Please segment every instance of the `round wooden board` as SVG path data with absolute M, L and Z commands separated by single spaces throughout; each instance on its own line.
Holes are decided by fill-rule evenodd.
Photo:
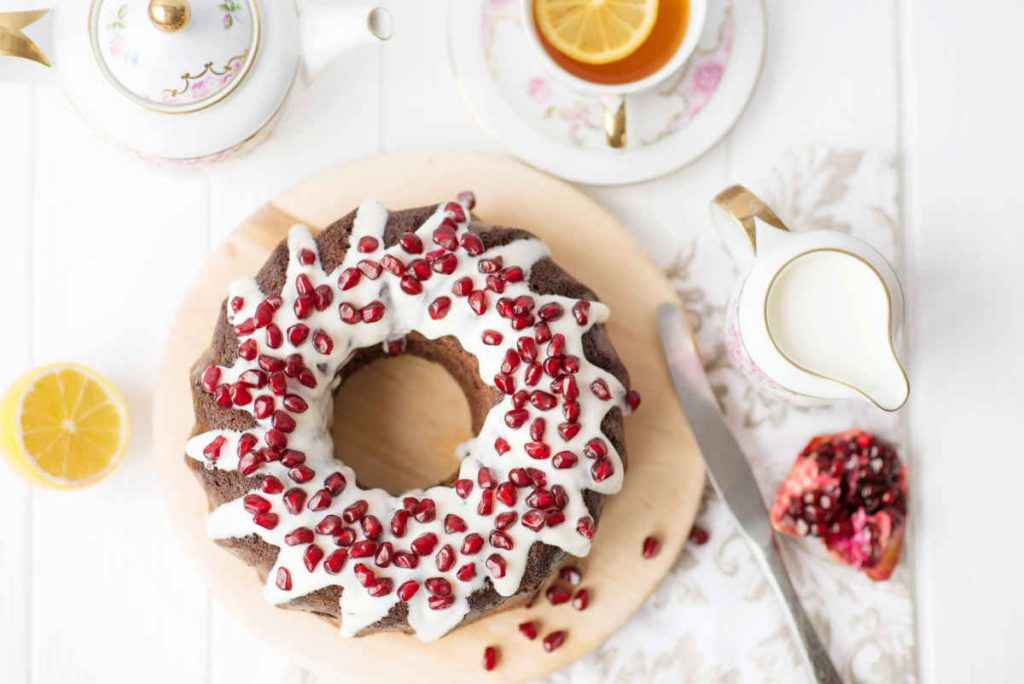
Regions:
M 576 189 L 509 159 L 481 154 L 420 154 L 386 156 L 350 163 L 317 175 L 257 211 L 213 253 L 172 325 L 155 399 L 154 425 L 157 462 L 172 519 L 186 550 L 198 560 L 214 593 L 245 626 L 316 672 L 345 674 L 345 681 L 482 681 L 481 657 L 485 645 L 501 646 L 502 662 L 485 681 L 523 683 L 554 671 L 598 647 L 636 611 L 668 571 L 685 542 L 698 507 L 704 481 L 703 464 L 671 386 L 656 333 L 656 306 L 676 298 L 672 288 L 616 219 Z M 295 222 L 320 229 L 352 210 L 366 197 L 374 197 L 392 210 L 440 202 L 467 188 L 477 192 L 477 214 L 486 222 L 527 228 L 548 243 L 557 262 L 595 290 L 613 311 L 608 331 L 644 400 L 640 411 L 627 419 L 628 469 L 624 489 L 607 504 L 590 556 L 580 561 L 593 602 L 583 614 L 566 605 L 551 607 L 542 597 L 533 607 L 501 612 L 457 630 L 430 645 L 404 634 L 389 633 L 344 640 L 330 623 L 309 614 L 276 608 L 262 599 L 260 579 L 253 570 L 206 538 L 207 503 L 203 490 L 183 463 L 183 448 L 194 423 L 187 370 L 210 342 L 213 325 L 231 279 L 253 275 Z M 413 381 L 403 374 L 405 388 L 415 385 L 424 396 L 436 391 L 450 397 L 453 383 L 441 374 L 400 359 L 376 364 L 360 372 L 384 381 L 359 383 L 368 391 L 392 392 L 375 398 L 339 396 L 350 405 L 394 400 L 396 369 L 415 370 Z M 465 436 L 468 414 L 438 412 L 438 403 L 402 402 L 410 423 L 430 425 L 430 442 L 448 450 L 438 457 L 451 460 L 451 446 Z M 396 460 L 366 474 L 373 460 L 362 460 L 359 466 L 371 484 L 427 485 L 439 465 L 432 463 L 396 476 Z M 515 625 L 527 619 L 538 620 L 544 631 L 566 628 L 570 635 L 563 647 L 550 655 L 518 633 Z M 651 561 L 641 558 L 641 541 L 651 533 L 662 539 L 663 551 Z M 395 428 L 366 411 L 365 436 L 389 435 Z

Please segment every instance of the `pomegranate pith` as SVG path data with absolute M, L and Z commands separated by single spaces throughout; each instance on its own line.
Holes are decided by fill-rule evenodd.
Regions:
M 796 537 L 812 536 L 820 538 L 834 559 L 862 571 L 870 578 L 877 581 L 888 579 L 899 559 L 907 514 L 907 470 L 892 446 L 862 430 L 851 430 L 813 438 L 801 452 L 779 490 L 771 510 L 772 526 L 781 533 Z

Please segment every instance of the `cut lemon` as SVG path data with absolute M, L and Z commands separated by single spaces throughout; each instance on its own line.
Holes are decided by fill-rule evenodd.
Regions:
M 89 369 L 73 364 L 56 364 L 31 371 L 16 382 L 4 397 L 0 409 L 0 442 L 8 462 L 19 472 L 33 482 L 55 488 L 67 489 L 85 486 L 101 480 L 115 468 L 124 454 L 129 432 L 126 404 L 120 394 L 108 381 Z
M 637 50 L 650 36 L 658 17 L 658 0 L 535 0 L 536 18 L 539 29 L 544 37 L 554 48 L 575 60 L 589 64 L 605 64 L 625 58 Z

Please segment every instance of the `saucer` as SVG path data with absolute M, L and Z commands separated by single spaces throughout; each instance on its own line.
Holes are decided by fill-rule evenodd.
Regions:
M 603 108 L 599 97 L 577 93 L 551 77 L 528 43 L 518 0 L 483 0 L 475 3 L 449 2 L 449 53 L 453 71 L 479 124 L 507 144 L 511 153 L 534 166 L 571 181 L 598 185 L 617 185 L 652 179 L 684 166 L 708 150 L 733 126 L 747 104 L 760 74 L 765 44 L 764 0 L 710 0 L 705 28 L 697 49 L 681 70 L 650 91 L 628 96 L 632 144 L 618 151 L 607 147 L 603 125 Z

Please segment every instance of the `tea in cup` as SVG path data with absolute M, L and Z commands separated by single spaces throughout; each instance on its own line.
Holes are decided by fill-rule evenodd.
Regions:
M 628 139 L 627 128 L 626 96 L 653 88 L 678 70 L 692 54 L 698 43 L 705 22 L 706 0 L 522 0 L 523 19 L 529 43 L 550 72 L 561 82 L 579 92 L 600 96 L 605 110 L 605 131 L 608 144 L 615 149 L 625 147 Z

